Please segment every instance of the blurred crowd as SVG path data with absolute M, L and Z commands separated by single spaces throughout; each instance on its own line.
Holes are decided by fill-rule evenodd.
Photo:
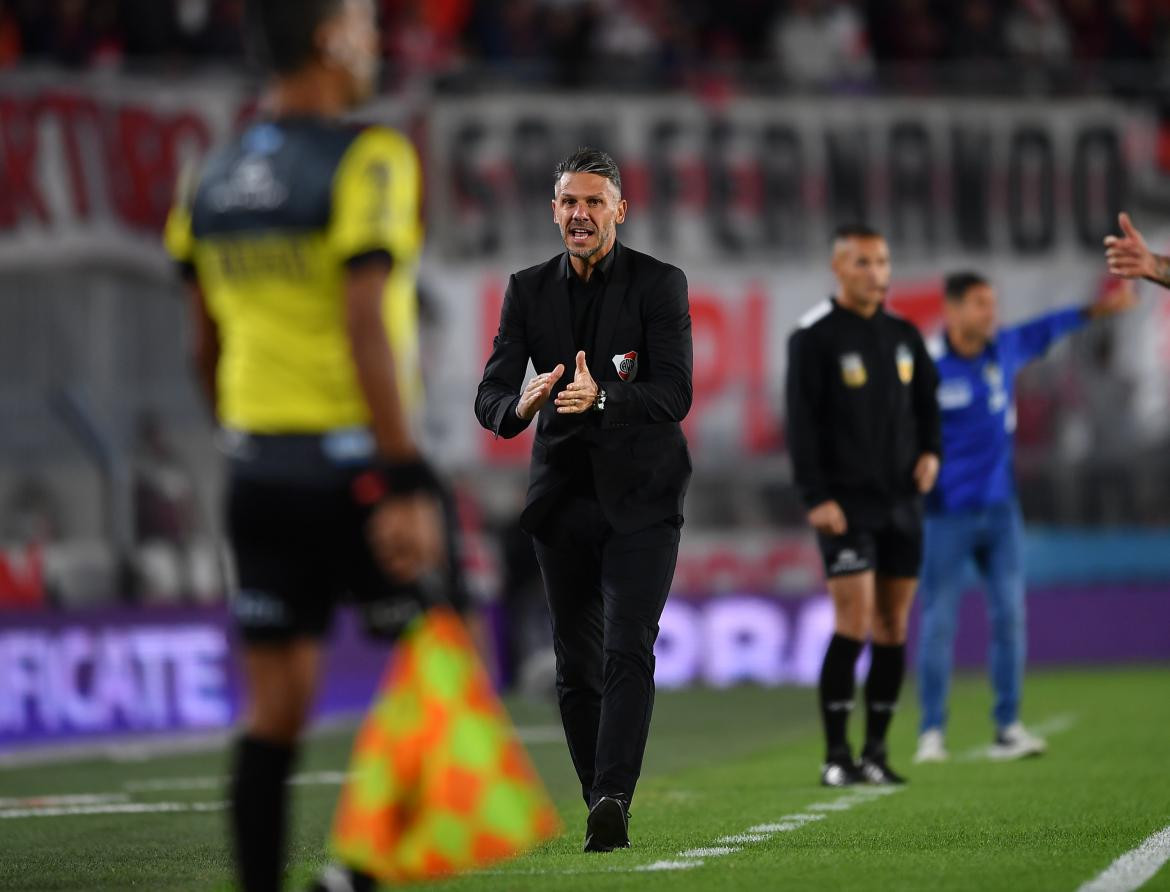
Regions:
M 1170 54 L 1170 0 L 649 0 L 380 0 L 389 87 L 421 82 L 451 89 L 476 89 L 503 83 L 581 87 L 610 84 L 699 88 L 771 87 L 827 91 L 861 91 L 886 86 L 902 89 L 1082 89 L 1095 86 L 1116 90 L 1151 87 L 1151 75 Z M 0 68 L 43 62 L 75 67 L 121 68 L 198 65 L 238 61 L 244 53 L 245 0 L 0 0 Z

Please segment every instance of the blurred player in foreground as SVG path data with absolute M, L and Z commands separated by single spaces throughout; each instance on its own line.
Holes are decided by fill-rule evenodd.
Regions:
M 832 269 L 837 281 L 837 293 L 805 315 L 788 343 L 787 422 L 794 477 L 821 549 L 835 616 L 835 629 L 825 657 L 820 680 L 820 701 L 827 751 L 820 780 L 828 787 L 858 783 L 898 784 L 904 781 L 888 764 L 886 737 L 903 681 L 907 624 L 922 553 L 922 495 L 932 489 L 939 467 L 939 420 L 936 371 L 917 328 L 883 309 L 891 277 L 888 245 L 879 232 L 864 226 L 840 227 L 833 240 Z M 866 736 L 859 763 L 855 763 L 847 738 L 847 722 L 853 705 L 855 665 L 867 639 L 871 640 L 872 660 L 866 684 Z
M 995 694 L 993 714 L 997 732 L 989 754 L 996 759 L 1013 759 L 1044 752 L 1047 743 L 1029 732 L 1018 719 L 1025 657 L 1025 588 L 1023 559 L 1023 526 L 1013 480 L 1013 443 L 1016 419 L 1014 392 L 1015 377 L 1026 364 L 1043 356 L 1053 342 L 1091 320 L 1121 313 L 1135 304 L 1129 287 L 1109 292 L 1091 306 L 1062 309 L 1011 327 L 998 328 L 998 296 L 989 281 L 978 273 L 961 272 L 945 278 L 944 331 L 930 346 L 940 377 L 938 396 L 942 414 L 942 465 L 938 483 L 927 499 L 924 558 L 920 589 L 922 620 L 918 662 L 918 693 L 922 712 L 916 762 L 938 762 L 947 759 L 944 734 L 955 630 L 960 598 L 968 582 L 966 571 L 973 564 L 985 585 L 991 632 L 990 675 Z
M 448 608 L 443 566 L 447 558 L 436 479 L 415 447 L 406 406 L 415 397 L 413 343 L 414 270 L 420 246 L 418 161 L 409 140 L 387 128 L 342 125 L 337 118 L 372 93 L 376 81 L 378 36 L 372 0 L 258 0 L 249 6 L 251 36 L 274 77 L 262 101 L 263 118 L 211 156 L 172 212 L 166 235 L 168 247 L 188 276 L 197 363 L 204 388 L 224 428 L 230 467 L 227 526 L 240 583 L 230 605 L 242 640 L 247 709 L 231 772 L 232 836 L 240 886 L 247 892 L 273 892 L 282 883 L 288 780 L 321 672 L 322 643 L 340 597 L 351 594 L 361 605 L 369 634 L 397 643 L 376 707 L 360 733 L 334 830 L 333 848 L 347 866 L 332 869 L 317 888 L 370 890 L 376 881 L 431 877 L 513 854 L 554 831 L 557 823 L 457 618 Z M 448 740 L 456 723 L 478 756 L 474 765 L 464 765 Z M 505 800 L 503 828 L 493 807 Z M 489 808 L 476 796 L 497 796 Z

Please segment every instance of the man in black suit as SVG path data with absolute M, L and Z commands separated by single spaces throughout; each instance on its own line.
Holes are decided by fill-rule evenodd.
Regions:
M 654 644 L 675 568 L 691 461 L 680 425 L 692 401 L 692 347 L 687 282 L 681 270 L 619 244 L 615 229 L 627 216 L 619 170 L 610 155 L 595 149 L 579 149 L 556 166 L 552 210 L 567 252 L 509 277 L 499 328 L 476 398 L 477 419 L 497 436 L 514 437 L 539 415 L 523 528 L 532 535 L 548 598 L 556 654 L 558 699 L 570 752 L 589 809 L 584 850 L 605 851 L 628 846 L 628 808 L 641 767 L 654 699 Z M 529 360 L 540 373 L 523 384 Z

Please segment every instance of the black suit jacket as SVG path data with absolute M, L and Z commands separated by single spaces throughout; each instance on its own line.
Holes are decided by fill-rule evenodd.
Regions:
M 475 411 L 481 425 L 506 439 L 517 435 L 529 425 L 515 414 L 530 358 L 537 372 L 549 372 L 560 362 L 567 369 L 539 414 L 532 456 L 527 505 L 520 521 L 527 531 L 537 533 L 543 518 L 577 474 L 584 453 L 592 467 L 596 496 L 609 524 L 619 532 L 631 532 L 682 514 L 682 504 L 692 467 L 681 425 L 692 402 L 692 338 L 686 278 L 680 269 L 618 244 L 598 323 L 596 341 L 602 354 L 586 357 L 587 366 L 600 388 L 606 391 L 605 410 L 577 415 L 558 415 L 553 401 L 573 379 L 576 353 L 563 255 L 510 276 L 498 329 L 476 398 Z M 636 373 L 622 361 L 636 353 Z

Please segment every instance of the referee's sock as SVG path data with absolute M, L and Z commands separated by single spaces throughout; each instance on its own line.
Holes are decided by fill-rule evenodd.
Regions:
M 847 738 L 847 725 L 850 712 L 853 706 L 855 665 L 863 646 L 862 641 L 834 634 L 827 650 L 821 672 L 819 686 L 819 697 L 827 749 L 826 761 L 851 760 Z
M 866 741 L 863 754 L 884 760 L 886 753 L 886 736 L 894 712 L 904 677 L 905 661 L 905 645 L 880 645 L 875 643 L 871 645 L 872 660 L 865 686 L 866 706 Z
M 294 747 L 243 735 L 237 745 L 231 785 L 232 837 L 239 881 L 243 892 L 277 892 L 281 889 L 288 794 L 287 783 L 295 753 Z

